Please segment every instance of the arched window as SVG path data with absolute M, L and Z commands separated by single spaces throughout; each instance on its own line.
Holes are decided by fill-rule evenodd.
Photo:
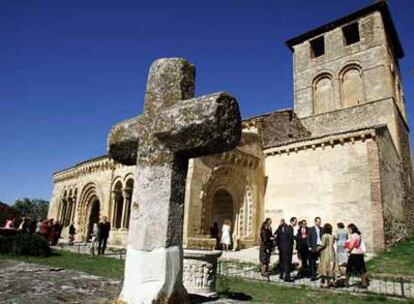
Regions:
M 314 83 L 314 112 L 315 114 L 327 112 L 335 110 L 334 101 L 334 89 L 333 85 L 332 78 L 329 74 L 324 74 L 317 77 Z
M 342 86 L 341 90 L 342 94 L 342 104 L 344 108 L 353 106 L 362 103 L 364 98 L 363 86 L 360 68 L 356 66 L 351 66 L 344 69 L 341 79 L 342 81 Z

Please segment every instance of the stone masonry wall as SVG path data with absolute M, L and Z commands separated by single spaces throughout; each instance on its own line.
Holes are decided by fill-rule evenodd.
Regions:
M 300 118 L 307 117 L 315 114 L 314 107 L 314 95 L 313 88 L 315 79 L 319 76 L 324 74 L 331 78 L 333 87 L 334 110 L 343 108 L 341 86 L 342 71 L 349 65 L 356 65 L 361 71 L 361 75 L 363 83 L 364 98 L 361 102 L 369 102 L 386 98 L 395 97 L 394 85 L 391 70 L 394 60 L 389 54 L 382 18 L 380 12 L 376 12 L 364 17 L 359 20 L 360 41 L 350 45 L 345 45 L 341 27 L 329 31 L 324 34 L 325 40 L 325 54 L 316 58 L 312 58 L 309 40 L 294 46 L 294 73 L 295 111 Z
M 382 198 L 383 206 L 384 228 L 385 242 L 386 246 L 390 246 L 407 236 L 406 218 L 404 207 L 404 191 L 403 187 L 404 183 L 402 179 L 402 164 L 391 138 L 385 127 L 379 130 L 380 135 L 377 138 L 379 152 Z
M 282 217 L 287 220 L 294 215 L 300 220 L 305 218 L 311 226 L 314 217 L 321 216 L 323 224 L 329 222 L 335 227 L 337 222 L 342 221 L 346 224 L 354 223 L 361 229 L 370 251 L 375 250 L 375 241 L 374 227 L 371 194 L 371 188 L 370 171 L 368 159 L 367 144 L 373 140 L 369 138 L 365 141 L 346 142 L 343 144 L 300 150 L 296 152 L 268 155 L 265 160 L 266 174 L 268 180 L 265 197 L 265 217 L 271 217 L 275 227 Z
M 396 108 L 392 98 L 372 102 L 361 105 L 339 110 L 338 111 L 321 114 L 301 119 L 301 123 L 312 133 L 312 136 L 324 135 L 335 132 L 343 132 L 355 129 L 373 127 L 371 126 L 387 125 L 388 128 L 398 152 L 401 149 L 400 145 L 399 132 L 397 125 L 396 114 L 397 116 Z
M 114 208 L 112 194 L 112 188 L 115 182 L 120 181 L 125 184 L 126 180 L 132 178 L 133 166 L 123 166 L 119 164 L 113 164 L 106 158 L 100 158 L 97 160 L 91 160 L 54 174 L 54 183 L 53 196 L 51 200 L 51 205 L 48 216 L 50 218 L 59 219 L 59 209 L 62 205 L 62 199 L 65 192 L 76 193 L 76 207 L 75 211 L 74 222 L 77 233 L 75 240 L 80 241 L 84 239 L 87 232 L 85 224 L 88 220 L 89 205 L 88 197 L 96 196 L 99 201 L 100 212 L 99 216 L 107 216 L 113 227 L 113 222 Z M 113 228 L 110 235 L 109 244 L 122 245 L 126 244 L 128 231 L 124 229 L 117 229 Z M 63 227 L 62 236 L 66 239 L 68 227 Z

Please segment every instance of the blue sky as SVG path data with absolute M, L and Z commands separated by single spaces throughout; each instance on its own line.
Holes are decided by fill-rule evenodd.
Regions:
M 161 57 L 185 57 L 197 66 L 196 94 L 200 95 L 217 91 L 227 91 L 237 97 L 244 117 L 293 106 L 292 65 L 292 54 L 284 44 L 287 39 L 370 4 L 373 0 L 348 0 L 344 1 L 322 0 L 269 0 L 149 1 L 127 0 L 119 1 L 91 0 L 87 1 L 1 0 L 0 5 L 0 139 L 0 200 L 10 204 L 22 196 L 49 199 L 52 192 L 52 173 L 76 163 L 105 153 L 107 133 L 112 124 L 141 113 L 148 67 L 154 59 Z M 410 122 L 413 121 L 414 71 L 414 42 L 412 37 L 414 30 L 414 0 L 389 0 L 390 8 L 407 57 L 400 62 Z

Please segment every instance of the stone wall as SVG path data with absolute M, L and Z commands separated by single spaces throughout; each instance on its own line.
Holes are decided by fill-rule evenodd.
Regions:
M 404 193 L 402 175 L 403 171 L 401 161 L 389 134 L 386 128 L 383 128 L 379 130 L 380 135 L 377 137 L 377 141 L 379 150 L 381 185 L 383 206 L 384 228 L 384 236 L 386 247 L 391 245 L 406 237 L 407 233 L 406 219 L 404 207 Z
M 408 127 L 405 122 L 404 118 L 399 111 L 395 109 L 396 113 L 396 117 L 398 133 L 400 142 L 399 144 L 400 148 L 400 159 L 402 168 L 400 180 L 402 184 L 402 188 L 404 200 L 403 202 L 406 216 L 407 226 L 407 233 L 414 236 L 414 198 L 413 171 L 411 155 L 411 148 L 409 136 L 409 131 Z
M 64 215 L 62 213 L 63 201 L 70 199 L 74 202 L 74 207 L 73 214 L 69 222 L 73 222 L 77 230 L 76 241 L 86 240 L 88 219 L 91 211 L 91 206 L 97 199 L 99 202 L 99 217 L 106 215 L 113 226 L 114 208 L 113 186 L 119 181 L 125 187 L 127 180 L 133 179 L 133 166 L 123 166 L 115 163 L 104 156 L 84 162 L 67 169 L 54 174 L 54 187 L 48 217 L 53 219 L 62 220 Z M 126 245 L 127 231 L 125 228 L 117 229 L 113 227 L 109 240 L 109 244 L 120 245 Z M 63 237 L 67 237 L 67 224 L 63 230 Z
M 395 98 L 402 112 L 405 113 L 405 105 L 399 93 L 400 84 L 398 66 L 389 45 L 380 11 L 374 12 L 359 19 L 359 29 L 360 41 L 349 45 L 345 45 L 342 27 L 337 27 L 324 33 L 325 47 L 325 54 L 316 58 L 312 57 L 309 39 L 294 46 L 294 71 L 295 111 L 301 119 L 318 113 L 315 103 L 318 92 L 316 92 L 319 80 L 329 81 L 332 88 L 329 101 L 333 105 L 326 110 L 333 111 L 343 108 L 348 105 L 344 99 L 344 88 L 342 84 L 347 68 L 352 67 L 359 71 L 362 82 L 362 91 L 360 104 L 386 98 Z
M 256 133 L 244 132 L 239 146 L 230 152 L 190 160 L 187 178 L 185 205 L 184 236 L 184 247 L 188 248 L 205 240 L 206 246 L 210 246 L 209 229 L 213 223 L 212 215 L 219 210 L 213 207 L 215 194 L 220 190 L 226 191 L 231 197 L 230 208 L 234 211 L 228 216 L 231 221 L 235 240 L 240 247 L 249 246 L 258 242 L 258 232 L 263 214 L 264 181 L 263 152 L 260 139 Z
M 388 128 L 398 152 L 401 148 L 400 136 L 397 124 L 398 111 L 392 98 L 370 102 L 365 104 L 336 111 L 317 115 L 301 119 L 301 123 L 311 132 L 312 136 L 323 136 L 331 133 L 344 132 L 357 129 L 383 125 L 387 125 Z
M 287 220 L 294 215 L 300 220 L 305 218 L 311 226 L 314 217 L 321 216 L 323 224 L 329 222 L 335 227 L 337 222 L 341 221 L 346 224 L 354 223 L 362 230 L 369 250 L 374 250 L 374 237 L 373 228 L 377 223 L 373 223 L 373 210 L 371 196 L 371 184 L 368 157 L 367 144 L 371 142 L 375 143 L 372 138 L 364 139 L 349 140 L 345 139 L 331 140 L 331 144 L 319 144 L 315 143 L 311 147 L 303 148 L 298 146 L 290 152 L 280 151 L 276 153 L 266 150 L 265 171 L 268 178 L 265 197 L 265 217 L 272 217 L 274 229 L 282 218 Z

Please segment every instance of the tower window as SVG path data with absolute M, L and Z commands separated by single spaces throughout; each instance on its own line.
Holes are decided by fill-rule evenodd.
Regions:
M 320 37 L 310 41 L 311 51 L 312 58 L 320 57 L 320 56 L 324 55 L 325 51 L 324 35 Z
M 345 45 L 350 45 L 356 43 L 360 41 L 360 37 L 359 30 L 358 22 L 357 22 L 350 24 L 342 28 L 343 33 L 344 37 Z

